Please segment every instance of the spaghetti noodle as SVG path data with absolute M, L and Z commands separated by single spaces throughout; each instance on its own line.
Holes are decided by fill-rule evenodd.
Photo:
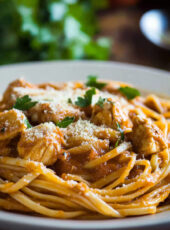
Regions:
M 145 215 L 170 210 L 169 196 L 170 190 L 170 100 L 159 97 L 155 95 L 141 96 L 138 90 L 125 83 L 110 81 L 98 81 L 96 77 L 91 76 L 86 83 L 80 82 L 58 83 L 47 83 L 36 85 L 29 83 L 22 79 L 17 80 L 11 83 L 4 93 L 0 105 L 0 209 L 18 212 L 22 212 L 33 215 L 39 215 L 64 219 L 70 218 L 83 219 L 119 218 L 127 216 Z

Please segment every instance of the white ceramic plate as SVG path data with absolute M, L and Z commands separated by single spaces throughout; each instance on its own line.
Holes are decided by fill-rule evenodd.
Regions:
M 87 61 L 74 62 L 61 61 L 57 62 L 48 62 L 30 63 L 18 65 L 11 65 L 0 67 L 0 93 L 2 93 L 6 87 L 8 83 L 17 78 L 24 77 L 29 81 L 37 83 L 51 81 L 59 81 L 82 80 L 86 78 L 86 76 L 90 74 L 97 75 L 102 78 L 121 81 L 125 81 L 134 84 L 135 86 L 145 90 L 160 93 L 158 94 L 170 95 L 170 74 L 164 71 L 148 68 L 141 67 L 134 65 L 130 65 L 111 62 L 91 62 Z M 125 229 L 151 229 L 170 229 L 170 212 L 166 212 L 154 215 L 121 219 L 94 221 L 57 220 L 46 218 L 34 217 L 0 211 L 0 229 L 22 229 L 24 230 L 29 229 L 54 229 L 61 230 L 77 229 L 81 230 L 86 229 Z

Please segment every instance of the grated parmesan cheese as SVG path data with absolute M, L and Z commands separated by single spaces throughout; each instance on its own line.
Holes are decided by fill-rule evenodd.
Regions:
M 73 103 L 74 104 L 78 97 L 84 97 L 84 95 L 87 90 L 78 88 L 79 89 L 72 89 L 70 85 L 70 88 L 68 87 L 62 90 L 47 89 L 49 90 L 30 88 L 26 88 L 18 87 L 14 88 L 14 92 L 15 92 L 20 96 L 29 95 L 34 101 L 38 101 L 38 103 L 47 103 L 50 105 L 51 109 L 55 111 L 57 105 L 59 105 L 63 107 L 63 109 L 73 110 L 75 109 L 72 104 L 68 103 L 68 100 L 70 97 Z M 110 98 L 114 101 L 119 101 L 119 103 L 123 104 L 127 104 L 127 101 L 123 98 L 119 96 L 111 94 L 107 92 L 103 92 L 98 90 L 96 90 L 96 94 L 93 96 L 92 101 L 92 106 L 95 105 L 99 98 L 99 97 L 106 98 Z
M 36 126 L 30 129 L 25 130 L 25 136 L 27 140 L 33 142 L 38 139 L 40 139 L 44 137 L 44 135 L 47 135 L 52 136 L 54 131 L 55 129 L 56 131 L 56 125 L 55 127 L 54 123 L 50 122 L 45 122 L 47 123 L 44 123 L 38 126 Z
M 71 135 L 75 137 L 82 138 L 85 140 L 98 140 L 98 138 L 93 134 L 97 131 L 101 131 L 105 129 L 104 126 L 100 126 L 100 127 L 93 124 L 90 121 L 86 120 L 79 119 L 78 121 L 69 125 L 66 129 L 62 129 L 66 136 L 67 135 Z

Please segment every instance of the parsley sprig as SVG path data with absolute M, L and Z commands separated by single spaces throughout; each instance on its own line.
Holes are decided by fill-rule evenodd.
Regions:
M 92 98 L 94 94 L 95 96 L 96 92 L 95 88 L 90 88 L 92 89 L 87 90 L 84 96 L 85 97 L 78 97 L 75 103 L 75 105 L 76 105 L 83 108 L 83 107 L 87 107 L 87 106 L 91 105 L 92 102 Z
M 65 128 L 69 125 L 74 122 L 75 118 L 73 117 L 65 117 L 61 122 L 57 122 L 56 125 L 57 126 L 61 128 Z
M 92 75 L 88 76 L 87 83 L 86 81 L 86 86 L 90 87 L 94 87 L 100 90 L 106 86 L 107 84 L 108 83 L 100 82 L 97 81 L 98 77 L 96 76 L 90 76 Z
M 32 128 L 32 126 L 29 122 L 28 119 L 25 119 L 24 122 L 27 127 L 28 128 Z
M 117 124 L 117 129 L 120 133 L 121 135 L 121 139 L 123 142 L 124 138 L 124 132 L 121 128 L 119 123 L 117 121 L 116 126 Z
M 138 96 L 140 96 L 140 92 L 136 89 L 131 87 L 126 86 L 124 87 L 120 87 L 119 90 L 122 94 L 126 96 L 128 100 L 131 100 Z
M 121 128 L 119 123 L 117 122 L 116 121 L 117 129 L 120 133 L 121 135 L 120 139 L 117 140 L 115 144 L 115 148 L 116 147 L 118 146 L 120 142 L 124 140 L 124 132 Z
M 105 100 L 107 99 L 105 98 L 103 98 L 100 96 L 96 104 L 97 105 L 101 107 L 102 108 L 103 108 Z
M 31 101 L 33 100 L 28 96 L 30 95 L 25 95 L 25 96 L 18 98 L 17 98 L 16 102 L 13 107 L 14 108 L 20 110 L 24 110 L 22 111 L 27 110 L 28 110 L 34 106 L 39 102 L 35 101 Z
M 68 101 L 66 101 L 70 104 L 72 104 L 73 103 L 70 97 L 69 99 L 68 97 Z

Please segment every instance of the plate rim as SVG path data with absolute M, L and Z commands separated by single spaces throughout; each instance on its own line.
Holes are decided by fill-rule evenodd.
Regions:
M 154 67 L 141 65 L 140 64 L 128 63 L 116 61 L 112 61 L 94 60 L 48 60 L 46 61 L 32 61 L 17 63 L 8 64 L 2 65 L 0 66 L 0 70 L 3 69 L 24 66 L 36 65 L 51 64 L 72 64 L 76 65 L 80 64 L 97 65 L 112 65 L 125 68 L 136 70 L 148 71 L 160 74 L 170 75 L 170 71 Z
M 6 212 L 8 211 L 0 211 L 0 224 L 4 224 L 8 223 L 8 225 L 21 226 L 23 225 L 31 227 L 39 227 L 53 229 L 66 229 L 71 230 L 76 229 L 82 230 L 86 229 L 88 230 L 92 229 L 92 230 L 97 228 L 98 229 L 113 230 L 126 229 L 128 230 L 136 228 L 141 228 L 159 226 L 166 226 L 166 225 L 170 226 L 170 219 L 166 218 L 170 215 L 170 211 L 166 211 L 163 213 L 167 213 L 167 216 L 163 218 L 156 218 L 159 213 L 157 214 L 145 215 L 146 216 L 131 217 L 118 219 L 102 220 L 86 220 L 88 221 L 80 220 L 73 220 L 67 219 L 69 220 L 61 219 L 56 219 L 45 217 L 28 216 L 23 214 L 11 213 Z M 146 219 L 146 217 L 155 217 L 154 221 L 150 218 Z M 79 225 L 83 225 L 82 229 Z M 123 222 L 118 221 L 123 219 Z

